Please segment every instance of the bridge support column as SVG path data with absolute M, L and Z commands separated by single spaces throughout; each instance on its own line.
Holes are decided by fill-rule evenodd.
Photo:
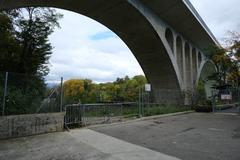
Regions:
M 199 67 L 200 69 L 199 65 L 199 61 L 198 56 L 199 50 L 196 50 L 196 61 L 197 73 L 199 73 Z
M 180 105 L 184 105 L 184 95 L 182 91 L 181 90 L 171 89 L 154 89 L 153 92 L 153 97 L 155 97 L 155 98 L 154 102 L 162 104 L 171 104 Z
M 190 89 L 192 92 L 194 87 L 192 86 L 194 85 L 193 82 L 194 76 L 193 78 L 194 73 L 192 72 L 194 72 L 193 65 L 193 55 L 192 48 L 190 45 L 190 79 L 191 77 L 190 81 L 190 85 L 191 85 L 189 89 Z
M 177 65 L 177 38 L 176 34 L 173 34 L 174 38 L 173 39 L 173 51 L 174 49 L 173 53 L 174 51 L 174 55 L 176 62 L 175 62 Z
M 183 43 L 183 64 L 184 86 L 183 92 L 184 96 L 184 105 L 191 105 L 192 90 L 191 87 L 192 89 L 191 70 L 191 58 L 190 54 L 191 56 L 190 48 L 189 44 L 185 41 Z
M 183 48 L 182 46 L 182 57 L 183 63 L 182 61 L 183 65 L 183 80 L 184 86 L 183 84 L 184 91 L 187 87 L 186 86 L 186 63 L 185 48 L 185 43 L 183 40 L 182 44 Z

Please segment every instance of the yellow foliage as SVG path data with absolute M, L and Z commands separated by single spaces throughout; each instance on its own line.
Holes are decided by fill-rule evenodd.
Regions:
M 73 79 L 71 80 L 67 80 L 69 81 L 64 82 L 64 95 L 67 97 L 74 97 L 82 95 L 84 91 L 84 82 L 83 80 Z

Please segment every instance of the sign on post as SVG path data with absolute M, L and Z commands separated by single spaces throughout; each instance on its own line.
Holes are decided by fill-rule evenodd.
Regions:
M 221 100 L 232 100 L 232 95 L 230 94 L 222 94 L 221 96 Z
M 145 84 L 145 91 L 147 92 L 151 92 L 151 84 Z

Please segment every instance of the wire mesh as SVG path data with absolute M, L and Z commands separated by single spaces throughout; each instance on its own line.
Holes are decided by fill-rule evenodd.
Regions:
M 0 88 L 1 100 L 0 104 L 3 112 L 3 103 L 5 103 L 4 112 L 5 113 L 1 115 L 10 115 L 29 114 L 42 113 L 59 112 L 60 102 L 60 96 L 61 94 L 60 85 L 58 84 L 54 87 L 49 88 L 45 83 L 44 79 L 40 78 L 40 76 L 35 75 L 30 75 L 18 73 L 7 72 L 8 74 L 6 77 L 6 72 L 2 72 L 0 75 L 1 84 Z M 4 84 L 6 84 L 6 92 L 4 92 L 4 88 Z M 4 101 L 4 93 L 6 95 Z
M 0 107 L 1 111 L 0 115 L 3 115 L 4 114 L 3 111 L 4 113 L 3 108 L 3 103 L 4 97 L 3 99 L 4 95 L 4 90 L 5 76 L 5 72 L 0 72 Z
M 216 112 L 232 112 L 236 113 L 240 111 L 239 105 L 240 99 L 240 90 L 237 88 L 228 88 L 224 89 L 217 89 L 213 90 L 212 95 L 212 103 L 213 111 Z
M 67 105 L 65 108 L 66 112 L 65 123 L 66 125 L 77 124 L 86 125 L 101 124 L 112 123 L 116 122 L 123 121 L 130 118 L 135 118 L 143 116 L 148 116 L 164 114 L 177 112 L 186 111 L 191 109 L 190 107 L 174 105 L 166 105 L 155 103 L 144 103 L 140 104 L 140 103 L 133 102 L 131 103 L 120 103 L 98 104 L 83 104 Z

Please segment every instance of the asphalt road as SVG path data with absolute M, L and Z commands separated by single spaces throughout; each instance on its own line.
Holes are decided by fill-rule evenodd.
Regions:
M 91 128 L 94 130 L 101 133 L 138 145 L 169 155 L 185 160 L 240 160 L 240 116 L 238 115 L 227 114 L 195 113 L 188 114 L 168 117 L 167 117 L 124 124 L 120 124 L 111 126 L 97 127 Z
M 192 113 L 188 114 L 159 118 L 122 124 L 101 126 L 90 129 L 76 129 L 69 132 L 64 132 L 54 133 L 0 141 L 0 160 L 87 160 L 181 160 L 240 160 L 240 116 L 229 114 L 211 114 Z
M 47 134 L 36 136 L 27 137 L 8 140 L 0 140 L 0 160 L 181 160 L 177 158 L 155 151 L 149 149 L 144 147 L 132 144 L 98 132 L 85 128 L 81 129 L 72 130 L 69 132 L 63 132 Z

